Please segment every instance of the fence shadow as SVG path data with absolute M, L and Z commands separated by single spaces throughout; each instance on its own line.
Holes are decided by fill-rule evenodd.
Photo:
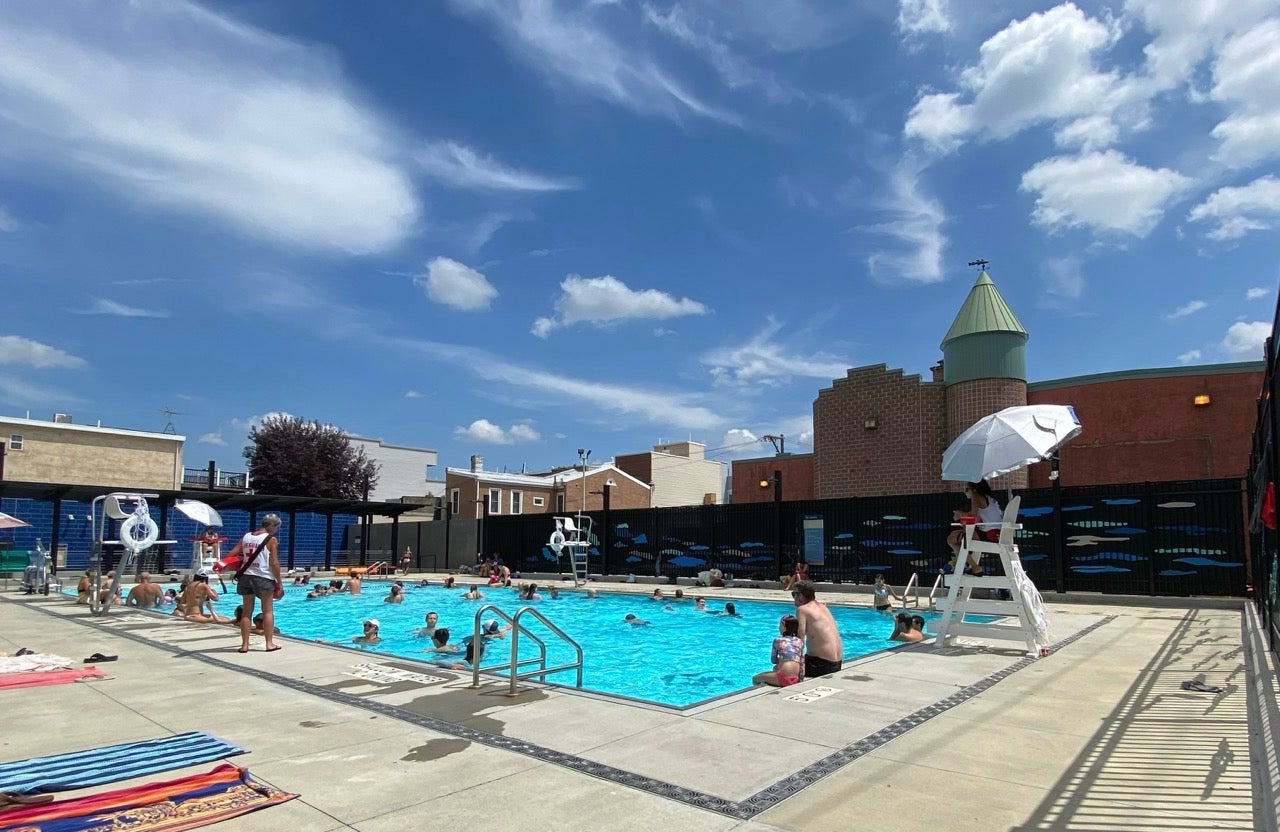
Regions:
M 1024 824 L 1012 828 L 1018 832 L 1131 832 L 1144 829 L 1201 830 L 1210 828 L 1255 829 L 1245 692 L 1238 681 L 1245 670 L 1240 650 L 1215 637 L 1203 619 L 1204 611 L 1190 610 L 1087 744 Z M 1182 682 L 1198 682 L 1207 688 L 1222 687 L 1221 693 L 1183 689 Z

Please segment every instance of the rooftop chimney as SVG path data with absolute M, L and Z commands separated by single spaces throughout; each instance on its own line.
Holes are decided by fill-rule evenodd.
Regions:
M 475 454 L 470 456 L 470 469 L 472 473 L 478 473 L 483 471 L 483 455 Z
M 937 364 L 931 367 L 932 377 L 932 382 L 940 382 L 944 381 L 944 362 L 940 359 Z

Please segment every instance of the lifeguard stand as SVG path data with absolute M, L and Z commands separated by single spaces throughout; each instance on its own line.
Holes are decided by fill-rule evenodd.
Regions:
M 1039 594 L 1023 569 L 1014 537 L 1021 498 L 1016 497 L 1009 501 L 1003 516 L 998 541 L 994 543 L 974 538 L 975 524 L 965 525 L 962 547 L 956 559 L 955 574 L 949 576 L 949 591 L 945 600 L 938 605 L 941 615 L 936 624 L 938 646 L 950 646 L 955 636 L 963 635 L 1023 642 L 1029 654 L 1038 656 L 1048 641 L 1048 623 Z M 993 576 L 967 574 L 966 568 L 970 554 L 980 560 L 985 555 L 994 555 L 1000 558 L 1003 575 Z M 994 615 L 1014 618 L 1015 626 L 994 622 L 965 621 L 967 615 Z M 976 589 L 1003 591 L 1002 598 L 974 598 L 971 593 Z
M 554 518 L 557 527 L 550 537 L 549 546 L 556 555 L 558 561 L 562 551 L 567 550 L 571 571 L 574 577 L 574 587 L 586 584 L 588 576 L 588 558 L 589 548 L 592 544 L 592 518 L 580 515 L 575 523 L 575 518 L 566 516 Z

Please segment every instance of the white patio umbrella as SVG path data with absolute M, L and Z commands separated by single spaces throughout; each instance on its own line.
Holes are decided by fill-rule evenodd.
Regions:
M 942 480 L 974 482 L 1008 473 L 1048 458 L 1062 445 L 1081 432 L 1082 427 L 1072 407 L 1064 405 L 1027 405 L 1007 408 L 981 419 L 956 438 L 942 455 Z
M 180 499 L 175 501 L 175 508 L 192 520 L 207 526 L 220 526 L 224 523 L 218 512 L 210 506 L 200 501 L 187 499 Z
M 0 529 L 7 528 L 13 528 L 29 526 L 29 524 L 16 517 L 0 512 Z

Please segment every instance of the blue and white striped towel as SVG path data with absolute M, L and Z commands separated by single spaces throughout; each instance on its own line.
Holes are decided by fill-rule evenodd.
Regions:
M 193 765 L 245 753 L 245 749 L 203 732 L 192 731 L 149 740 L 123 743 L 44 757 L 0 763 L 0 792 L 25 793 L 41 793 L 81 788 Z

